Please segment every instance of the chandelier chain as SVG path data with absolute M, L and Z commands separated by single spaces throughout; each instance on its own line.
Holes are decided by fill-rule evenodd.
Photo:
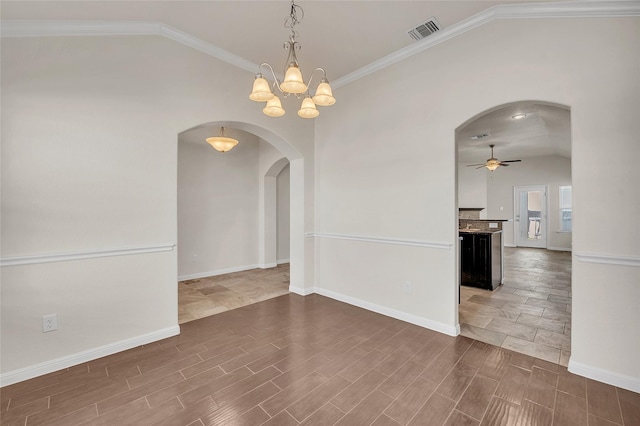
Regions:
M 304 15 L 304 10 L 300 6 L 295 4 L 293 0 L 291 0 L 291 6 L 290 13 L 289 17 L 285 18 L 285 22 L 284 24 L 285 28 L 290 28 L 294 34 L 294 26 L 303 21 Z M 298 19 L 298 13 L 300 13 L 300 17 Z

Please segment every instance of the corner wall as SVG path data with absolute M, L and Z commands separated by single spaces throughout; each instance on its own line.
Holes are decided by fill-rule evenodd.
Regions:
M 640 262 L 640 226 L 637 221 L 614 220 L 613 212 L 639 212 L 640 195 L 637 190 L 640 124 L 636 116 L 640 106 L 640 22 L 638 18 L 597 18 L 598 32 L 593 32 L 594 18 L 572 18 L 498 20 L 475 29 L 340 88 L 340 100 L 316 122 L 316 288 L 361 305 L 403 314 L 440 330 L 455 330 L 457 321 L 455 160 L 455 129 L 471 117 L 496 106 L 525 99 L 536 99 L 569 106 L 572 112 L 572 166 L 575 219 L 573 237 L 573 316 L 571 370 L 640 392 L 640 370 L 636 356 L 640 351 L 640 284 L 637 279 Z M 405 281 L 412 282 L 411 298 L 405 294 Z M 616 157 L 615 167 L 604 158 Z
M 157 36 L 70 37 L 2 38 L 2 260 L 1 328 L 2 386 L 178 333 L 177 304 L 177 151 L 178 134 L 202 123 L 225 120 L 276 144 L 296 163 L 295 172 L 292 166 L 292 182 L 296 182 L 293 239 L 300 248 L 292 262 L 292 283 L 305 290 L 305 271 L 312 270 L 313 252 L 305 252 L 305 226 L 312 227 L 313 176 L 304 173 L 313 173 L 313 151 L 313 125 L 293 115 L 274 120 L 261 114 L 260 106 L 246 99 L 254 76 L 195 50 Z M 58 313 L 58 331 L 47 333 L 41 332 L 42 315 Z M 15 263 L 16 259 L 29 258 L 37 254 L 36 263 Z M 224 95 L 225 103 L 215 101 Z

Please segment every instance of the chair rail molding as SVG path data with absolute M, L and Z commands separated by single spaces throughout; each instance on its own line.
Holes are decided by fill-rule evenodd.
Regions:
M 575 253 L 575 256 L 581 261 L 587 263 L 607 264 L 625 266 L 640 267 L 640 257 L 625 256 L 605 255 L 601 254 L 581 253 Z
M 55 262 L 70 261 L 94 258 L 153 253 L 175 250 L 176 244 L 169 243 L 167 244 L 126 248 L 99 250 L 89 250 L 73 252 L 44 254 L 12 257 L 4 258 L 0 259 L 0 267 L 6 267 Z
M 335 239 L 382 244 L 387 244 L 407 246 L 430 248 L 448 250 L 453 247 L 453 243 L 441 242 L 436 241 L 418 240 L 396 239 L 364 236 L 360 236 L 340 234 L 318 233 L 306 233 L 304 237 L 313 238 L 318 238 Z

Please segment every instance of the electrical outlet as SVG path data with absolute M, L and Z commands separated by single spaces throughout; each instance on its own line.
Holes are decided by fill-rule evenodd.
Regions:
M 489 223 L 489 228 L 498 228 L 498 224 L 496 223 Z
M 57 314 L 49 314 L 51 315 L 46 315 L 42 317 L 43 322 L 42 325 L 42 329 L 43 333 L 49 332 L 57 330 L 58 327 Z
M 409 281 L 405 281 L 404 286 L 404 293 L 409 294 L 412 292 L 412 283 Z
M 194 262 L 198 262 L 199 257 L 197 256 L 199 255 L 195 254 L 192 257 L 192 261 Z

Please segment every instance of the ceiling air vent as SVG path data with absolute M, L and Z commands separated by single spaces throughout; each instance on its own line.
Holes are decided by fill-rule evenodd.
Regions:
M 416 40 L 420 40 L 434 33 L 435 32 L 440 30 L 440 25 L 434 16 L 426 22 L 408 31 L 408 33 L 412 39 Z
M 483 134 L 480 134 L 471 136 L 470 139 L 475 140 L 477 140 L 485 138 L 491 135 L 488 134 L 486 133 Z

